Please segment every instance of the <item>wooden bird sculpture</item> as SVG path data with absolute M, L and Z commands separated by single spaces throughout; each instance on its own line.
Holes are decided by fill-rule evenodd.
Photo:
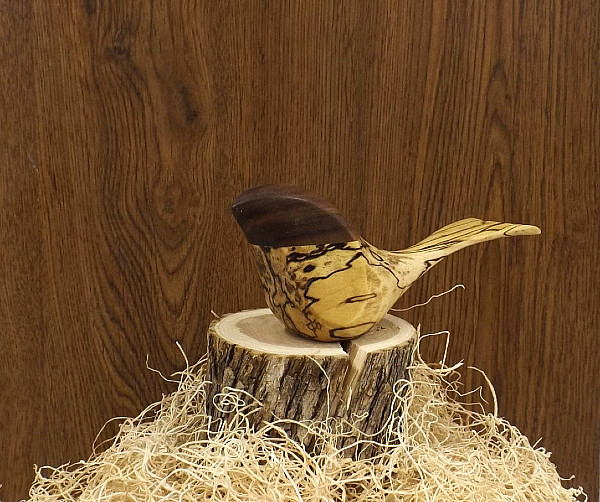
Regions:
M 258 264 L 260 278 L 269 308 L 287 327 L 307 337 L 323 341 L 339 341 L 358 337 L 378 323 L 410 285 L 445 257 L 467 246 L 508 236 L 535 235 L 541 232 L 536 226 L 486 221 L 475 218 L 467 218 L 446 226 L 409 248 L 399 251 L 381 250 L 366 242 L 328 201 L 297 188 L 283 185 L 267 185 L 244 191 L 233 203 L 232 212 L 252 247 Z

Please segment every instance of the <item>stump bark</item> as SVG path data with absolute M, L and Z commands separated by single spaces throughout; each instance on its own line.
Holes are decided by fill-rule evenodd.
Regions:
M 207 373 L 210 384 L 207 389 L 206 410 L 216 423 L 231 419 L 230 407 L 222 399 L 230 388 L 241 390 L 249 405 L 253 399 L 261 403 L 254 413 L 247 416 L 252 426 L 259 427 L 265 422 L 272 422 L 279 419 L 290 419 L 282 426 L 289 435 L 303 442 L 297 422 L 315 422 L 331 417 L 347 420 L 365 434 L 374 435 L 383 428 L 388 418 L 394 397 L 394 383 L 408 377 L 407 371 L 418 331 L 407 322 L 389 314 L 365 335 L 343 343 L 335 342 L 325 343 L 302 337 L 286 328 L 267 308 L 240 312 L 224 316 L 211 324 L 208 333 L 208 350 Z

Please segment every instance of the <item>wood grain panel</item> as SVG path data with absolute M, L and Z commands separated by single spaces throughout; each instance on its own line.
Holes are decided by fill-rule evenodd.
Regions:
M 437 267 L 401 299 L 404 307 L 462 281 L 467 289 L 402 315 L 427 331 L 452 330 L 449 358 L 485 369 L 497 388 L 501 412 L 535 441 L 541 436 L 563 476 L 573 473 L 593 498 L 598 493 L 600 398 L 599 304 L 600 130 L 599 110 L 600 6 L 594 1 L 397 2 L 270 1 L 220 2 L 70 1 L 59 9 L 42 0 L 0 1 L 0 162 L 0 241 L 2 245 L 0 312 L 4 321 L 0 336 L 0 498 L 7 501 L 25 497 L 35 464 L 57 464 L 87 457 L 97 430 L 111 417 L 135 414 L 170 388 L 146 368 L 146 362 L 166 373 L 182 368 L 183 360 L 174 342 L 179 341 L 192 361 L 203 353 L 211 308 L 220 313 L 264 305 L 250 250 L 227 209 L 241 190 L 265 182 L 292 182 L 330 198 L 369 241 L 383 248 L 401 249 L 453 220 L 470 216 L 535 224 L 543 228 L 541 238 L 517 239 L 465 250 Z M 442 357 L 443 340 L 432 340 L 426 350 L 432 360 Z M 481 384 L 481 377 L 468 373 L 467 384 Z
M 1 173 L 0 194 L 0 236 L 1 250 L 0 287 L 2 328 L 0 338 L 0 447 L 0 483 L 4 485 L 2 499 L 10 500 L 26 493 L 26 486 L 33 474 L 32 465 L 34 459 L 44 453 L 43 436 L 43 417 L 46 412 L 45 393 L 46 383 L 44 347 L 47 341 L 47 333 L 57 328 L 44 320 L 44 293 L 47 283 L 42 264 L 45 258 L 42 249 L 41 223 L 37 216 L 42 207 L 40 200 L 39 168 L 36 153 L 36 109 L 32 91 L 33 86 L 31 41 L 27 35 L 32 29 L 32 7 L 29 1 L 15 6 L 0 2 L 0 61 L 3 67 L 0 73 L 0 129 L 2 133 L 0 144 Z

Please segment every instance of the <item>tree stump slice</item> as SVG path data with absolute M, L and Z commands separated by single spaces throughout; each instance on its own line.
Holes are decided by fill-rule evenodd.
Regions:
M 371 435 L 382 429 L 389 416 L 394 396 L 393 386 L 397 381 L 408 378 L 407 372 L 418 331 L 407 322 L 389 314 L 365 335 L 349 341 L 325 343 L 305 338 L 288 329 L 267 308 L 229 314 L 212 323 L 208 332 L 208 349 L 207 376 L 210 383 L 207 388 L 206 410 L 216 423 L 231 419 L 231 415 L 222 399 L 229 389 L 237 389 L 248 394 L 248 404 L 254 399 L 262 404 L 256 411 L 246 417 L 254 428 L 281 419 L 290 419 L 282 426 L 290 436 L 305 443 L 296 422 L 308 422 L 321 421 L 331 417 L 348 420 L 362 432 Z

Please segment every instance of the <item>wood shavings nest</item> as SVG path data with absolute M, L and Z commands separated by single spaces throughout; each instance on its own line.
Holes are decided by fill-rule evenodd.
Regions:
M 352 446 L 354 458 L 336 446 L 343 435 L 351 431 L 351 425 L 330 420 L 305 425 L 306 434 L 314 435 L 317 447 L 311 453 L 287 436 L 278 421 L 253 431 L 245 418 L 258 406 L 247 394 L 224 388 L 220 403 L 231 411 L 232 421 L 217 428 L 204 413 L 205 385 L 205 366 L 202 361 L 177 374 L 177 390 L 145 410 L 137 418 L 125 420 L 111 446 L 86 461 L 54 468 L 45 466 L 39 469 L 29 495 L 32 502 L 51 501 L 274 501 L 562 501 L 588 500 L 582 489 L 566 488 L 544 449 L 533 446 L 518 429 L 494 413 L 476 412 L 458 401 L 461 397 L 457 371 L 460 366 L 428 365 L 422 360 L 417 344 L 410 372 L 410 381 L 397 382 L 395 408 L 391 410 L 384 441 L 374 444 L 366 437 Z M 369 456 L 360 453 L 368 444 Z

